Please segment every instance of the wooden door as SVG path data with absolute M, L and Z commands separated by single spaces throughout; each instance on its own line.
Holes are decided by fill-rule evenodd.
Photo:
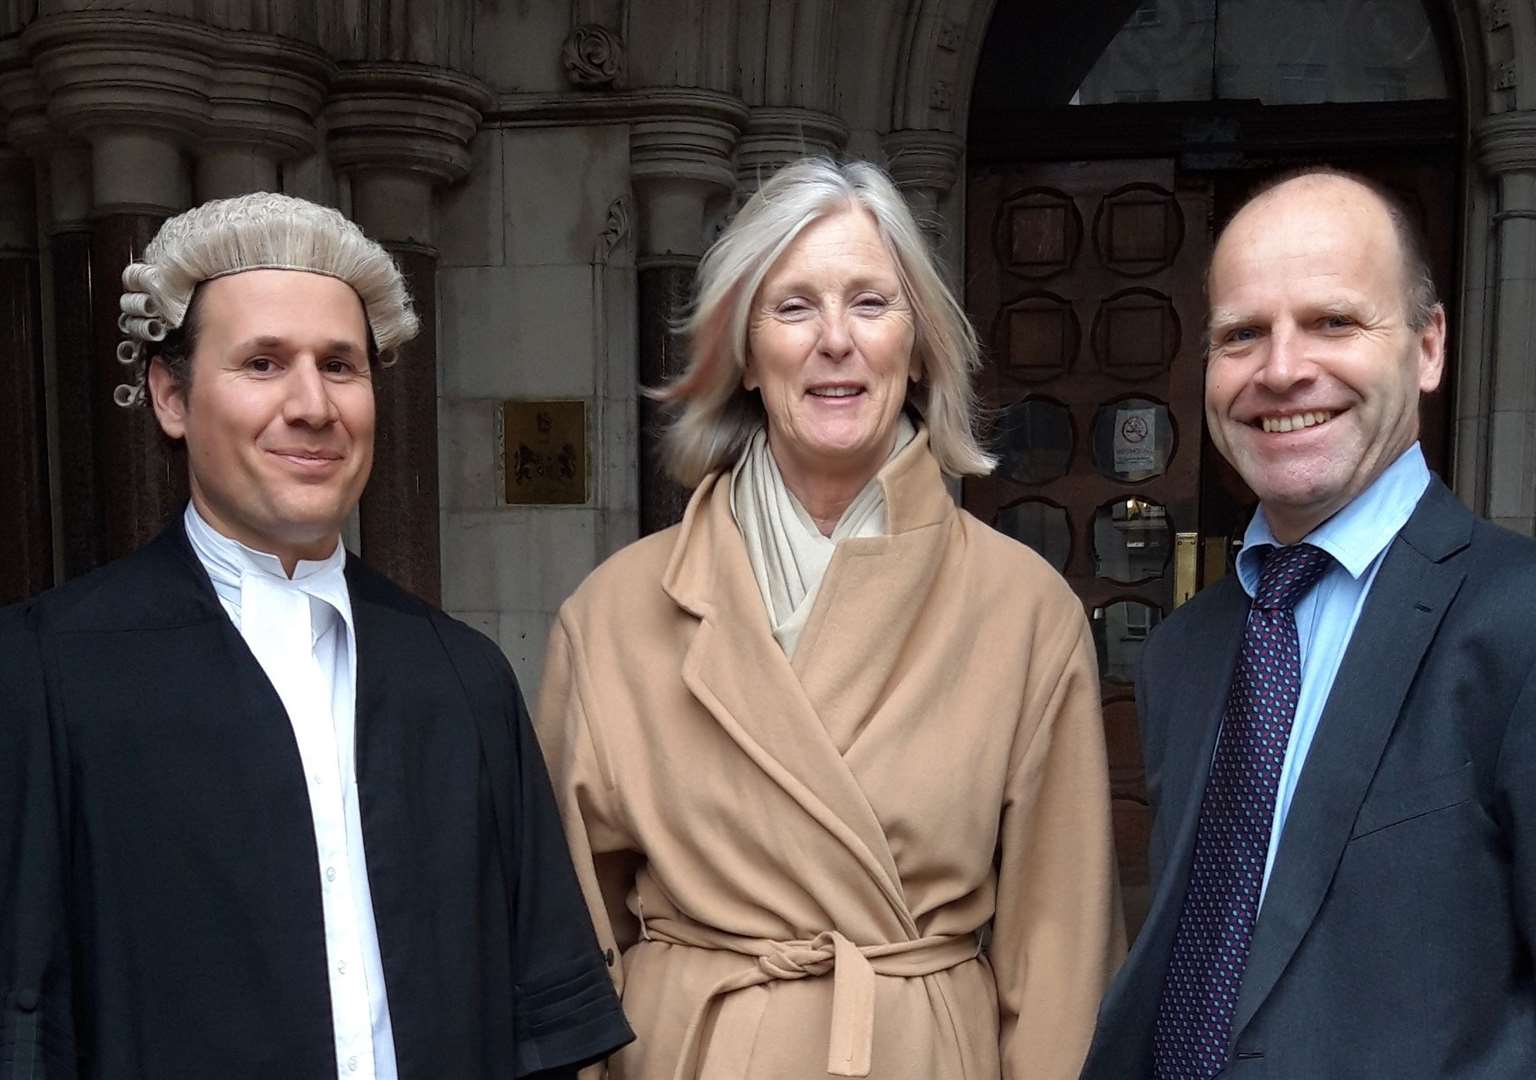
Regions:
M 983 338 L 987 359 L 980 383 L 1002 461 L 994 476 L 965 481 L 962 502 L 972 513 L 1041 552 L 1078 592 L 1090 617 L 1098 652 L 1121 878 L 1130 930 L 1139 929 L 1151 894 L 1145 853 L 1150 819 L 1131 682 L 1142 641 L 1176 602 L 1176 587 L 1193 590 L 1202 444 L 1203 318 L 1202 279 L 1210 245 L 1210 186 L 1177 182 L 1172 159 L 981 166 L 968 179 L 967 308 Z

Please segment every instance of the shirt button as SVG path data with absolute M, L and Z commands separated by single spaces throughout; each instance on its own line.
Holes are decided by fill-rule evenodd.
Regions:
M 356 1056 L 348 1057 L 347 1064 L 349 1071 L 356 1071 L 358 1067 L 358 1059 Z
M 347 965 L 345 960 L 343 960 L 338 962 L 337 967 L 338 973 L 345 974 L 347 970 Z
M 334 866 L 330 866 L 325 869 L 325 876 L 327 881 L 334 881 L 336 877 L 336 870 Z

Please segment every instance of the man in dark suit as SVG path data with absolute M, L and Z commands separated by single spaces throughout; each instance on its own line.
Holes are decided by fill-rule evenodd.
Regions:
M 574 878 L 545 770 L 511 668 L 492 642 L 400 590 L 344 552 L 339 535 L 370 474 L 375 420 L 372 368 L 418 329 L 402 277 L 388 254 L 336 211 L 280 195 L 260 194 L 209 203 L 170 220 L 124 277 L 121 358 L 141 373 L 120 395 L 130 405 L 147 389 L 162 430 L 187 444 L 192 500 L 182 515 L 142 551 L 0 615 L 0 1078 L 154 1078 L 565 1078 L 630 1039 Z
M 1426 468 L 1418 444 L 1418 397 L 1440 383 L 1446 326 L 1415 232 L 1392 196 L 1360 178 L 1321 169 L 1271 186 L 1245 204 L 1219 238 L 1211 268 L 1206 414 L 1212 439 L 1262 501 L 1232 574 L 1171 615 L 1147 644 L 1136 689 L 1154 818 L 1150 854 L 1156 885 L 1148 921 L 1105 1001 L 1083 1077 L 1093 1080 L 1203 1080 L 1208 1077 L 1343 1080 L 1536 1077 L 1536 544 L 1475 519 Z

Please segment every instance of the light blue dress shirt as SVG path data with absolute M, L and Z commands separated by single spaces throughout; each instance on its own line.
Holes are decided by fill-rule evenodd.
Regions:
M 1301 679 L 1298 703 L 1278 787 L 1263 884 L 1266 891 L 1284 826 L 1307 756 L 1347 646 L 1387 548 L 1409 518 L 1432 478 L 1417 442 L 1388 467 L 1367 489 L 1302 540 L 1328 552 L 1336 561 L 1294 608 L 1300 647 Z M 1278 546 L 1261 505 L 1245 533 L 1243 546 L 1236 559 L 1237 577 L 1250 599 L 1256 594 L 1262 565 L 1257 548 L 1262 545 Z M 1349 717 L 1335 717 L 1335 722 L 1349 723 Z

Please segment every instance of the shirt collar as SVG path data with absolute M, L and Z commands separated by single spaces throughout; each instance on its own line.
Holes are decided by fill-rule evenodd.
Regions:
M 1327 552 L 1356 580 L 1364 574 L 1405 525 L 1430 482 L 1431 477 L 1418 442 L 1405 451 L 1359 495 L 1302 539 Z M 1258 552 L 1265 546 L 1281 546 L 1271 530 L 1264 508 L 1261 504 L 1245 532 L 1243 546 L 1235 560 L 1240 583 L 1251 598 L 1257 591 L 1262 565 Z
M 189 500 L 184 515 L 185 528 L 192 548 L 207 572 L 218 596 L 239 610 L 243 577 L 256 575 L 295 589 L 334 608 L 350 628 L 352 617 L 344 572 L 346 553 L 339 536 L 333 552 L 324 560 L 299 560 L 290 579 L 278 557 L 249 547 L 220 533 L 209 524 Z

